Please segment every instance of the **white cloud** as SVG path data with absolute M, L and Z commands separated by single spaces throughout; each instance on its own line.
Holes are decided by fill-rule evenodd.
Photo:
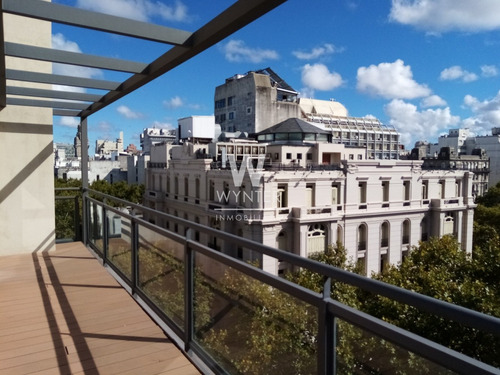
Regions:
M 138 119 L 144 117 L 144 116 L 142 113 L 133 111 L 128 107 L 124 105 L 120 105 L 117 109 L 117 112 L 123 116 L 128 119 Z
M 470 95 L 466 95 L 464 98 L 464 105 L 472 111 L 474 115 L 464 120 L 464 125 L 468 127 L 479 134 L 489 132 L 492 127 L 500 127 L 500 90 L 495 97 L 490 100 L 481 101 Z
M 168 108 L 172 109 L 176 109 L 181 107 L 184 106 L 184 101 L 178 96 L 176 96 L 164 101 L 163 100 L 163 105 Z
M 403 61 L 399 59 L 392 63 L 381 63 L 378 65 L 371 65 L 368 67 L 359 67 L 357 73 L 357 89 L 361 92 L 376 96 L 380 96 L 389 99 L 412 99 L 431 95 L 431 90 L 425 85 L 417 83 L 413 78 L 413 74 L 410 66 L 405 65 Z
M 316 47 L 310 51 L 306 52 L 297 50 L 292 52 L 294 56 L 301 60 L 308 60 L 317 59 L 326 55 L 330 55 L 334 53 L 338 53 L 343 51 L 343 48 L 338 48 L 331 44 L 326 43 L 322 46 Z
M 241 40 L 231 40 L 224 45 L 221 45 L 221 48 L 224 54 L 226 59 L 231 62 L 243 62 L 260 63 L 265 60 L 276 60 L 280 57 L 276 51 L 267 49 L 253 48 L 246 46 L 245 42 Z
M 461 80 L 464 82 L 471 82 L 477 80 L 478 76 L 475 74 L 463 69 L 461 66 L 456 65 L 445 69 L 440 73 L 440 80 Z
M 412 147 L 415 141 L 420 140 L 427 140 L 435 138 L 444 130 L 453 125 L 459 124 L 460 118 L 451 114 L 449 107 L 419 111 L 415 105 L 406 102 L 400 99 L 394 99 L 385 106 L 385 113 L 390 117 L 389 124 L 394 126 L 401 133 L 401 143 Z
M 446 106 L 447 102 L 439 96 L 437 95 L 432 95 L 421 100 L 421 107 L 425 108 L 432 107 L 437 107 Z
M 330 72 L 326 66 L 322 64 L 313 64 L 315 65 L 306 64 L 302 69 L 302 83 L 309 89 L 314 90 L 327 91 L 335 89 L 343 84 L 343 80 L 340 74 L 334 72 Z
M 88 78 L 94 78 L 101 77 L 103 74 L 101 70 L 97 69 L 78 66 L 54 63 L 52 66 L 53 68 L 53 73 L 68 76 Z M 82 51 L 77 43 L 67 39 L 63 34 L 59 33 L 52 35 L 52 47 L 55 49 L 71 52 L 81 53 Z M 84 92 L 85 90 L 81 88 L 64 86 L 54 85 L 54 90 L 60 90 L 78 92 Z
M 454 30 L 471 31 L 484 31 L 498 29 L 500 28 L 500 2 L 495 0 L 392 0 L 392 5 L 389 17 L 392 21 L 407 25 L 410 25 L 422 30 L 435 33 Z
M 60 125 L 65 127 L 74 128 L 76 129 L 80 123 L 80 119 L 75 117 L 71 117 L 63 116 L 65 117 L 60 117 L 59 124 Z
M 498 70 L 496 66 L 492 65 L 484 65 L 482 66 L 481 67 L 481 73 L 483 77 L 494 77 L 498 75 Z
M 157 16 L 167 21 L 174 21 L 179 22 L 186 21 L 189 17 L 187 7 L 180 1 L 176 1 L 174 5 L 167 5 L 159 1 L 143 0 L 77 0 L 77 7 L 89 10 L 137 20 L 146 22 Z

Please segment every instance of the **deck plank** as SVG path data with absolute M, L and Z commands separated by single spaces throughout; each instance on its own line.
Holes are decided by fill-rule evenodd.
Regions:
M 108 273 L 81 243 L 60 244 L 54 252 L 4 256 L 0 258 L 0 373 L 17 374 L 77 374 L 81 375 L 100 374 L 188 375 L 200 373 L 118 283 Z

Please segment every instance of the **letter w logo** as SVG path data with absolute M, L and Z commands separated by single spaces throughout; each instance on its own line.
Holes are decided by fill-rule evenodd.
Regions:
M 260 172 L 263 168 L 264 158 L 259 156 L 256 171 L 253 167 L 249 161 L 250 159 L 248 155 L 244 155 L 243 160 L 239 169 L 238 168 L 234 155 L 228 155 L 232 175 L 235 188 L 236 187 L 241 187 L 242 183 L 246 170 L 248 170 L 252 186 L 256 186 L 260 183 L 260 179 L 263 174 Z

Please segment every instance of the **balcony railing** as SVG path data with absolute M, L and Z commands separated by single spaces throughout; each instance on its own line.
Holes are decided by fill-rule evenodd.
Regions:
M 236 236 L 99 193 L 84 191 L 84 242 L 98 255 L 119 281 L 182 349 L 206 373 L 226 374 L 231 373 L 322 374 L 367 373 L 388 374 L 413 373 L 446 374 L 499 374 L 500 370 L 336 301 L 329 296 L 332 279 L 364 290 L 494 335 L 500 335 L 500 319 L 415 293 Z M 205 238 L 212 244 L 250 251 L 255 255 L 273 257 L 296 267 L 313 271 L 324 276 L 324 292 L 318 293 L 301 287 L 287 280 L 270 274 L 248 263 L 205 245 L 194 238 Z M 156 222 L 168 221 L 176 224 L 181 235 L 152 224 L 147 217 L 154 217 Z M 114 202 L 112 206 L 103 202 Z

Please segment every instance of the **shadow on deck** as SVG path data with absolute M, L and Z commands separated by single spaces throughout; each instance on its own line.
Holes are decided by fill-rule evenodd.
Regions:
M 81 243 L 58 244 L 56 251 L 0 257 L 0 373 L 17 374 L 145 374 L 199 374 L 199 372 L 130 296 L 99 263 Z

